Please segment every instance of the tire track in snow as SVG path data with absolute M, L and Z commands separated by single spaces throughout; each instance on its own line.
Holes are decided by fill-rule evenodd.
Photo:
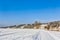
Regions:
M 2 34 L 2 35 L 0 35 L 0 37 L 4 37 L 5 38 L 4 36 L 13 35 L 14 36 L 13 34 L 17 34 L 17 35 L 15 35 L 16 37 L 11 39 L 11 40 L 60 40 L 60 38 L 59 38 L 50 33 L 50 32 L 47 32 L 48 31 L 40 30 L 39 32 L 36 32 L 36 34 L 33 35 L 25 35 L 21 37 L 19 34 L 21 33 L 16 31 L 17 32 L 7 33 L 7 34 Z M 7 39 L 7 40 L 10 40 L 10 39 Z M 2 40 L 4 40 L 3 38 Z M 19 34 L 18 34 L 19 33 Z M 19 36 L 18 36 L 19 35 Z M 0 39 L 1 40 L 1 39 Z
M 46 32 L 44 30 L 40 30 L 40 34 L 39 35 L 41 36 L 41 40 L 56 40 Z
M 56 40 L 60 40 L 60 38 L 57 37 L 53 34 L 49 32 L 46 33 L 49 33 L 50 37 L 51 35 L 53 39 L 54 38 Z

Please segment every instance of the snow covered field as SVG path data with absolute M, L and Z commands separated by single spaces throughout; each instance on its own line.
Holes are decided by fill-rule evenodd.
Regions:
M 52 31 L 48 31 L 37 29 L 0 29 L 0 40 L 60 40 L 60 32 Z

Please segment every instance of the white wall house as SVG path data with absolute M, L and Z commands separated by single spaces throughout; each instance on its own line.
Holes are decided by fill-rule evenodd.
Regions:
M 41 27 L 41 29 L 44 29 L 46 25 L 47 27 L 47 24 L 42 24 Z

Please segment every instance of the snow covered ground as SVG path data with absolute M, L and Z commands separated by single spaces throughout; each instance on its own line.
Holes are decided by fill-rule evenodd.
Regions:
M 60 32 L 52 31 L 48 31 L 37 29 L 0 29 L 0 40 L 60 40 Z

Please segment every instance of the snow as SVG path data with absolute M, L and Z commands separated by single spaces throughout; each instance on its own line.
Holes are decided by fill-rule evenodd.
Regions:
M 60 40 L 60 32 L 53 31 L 49 31 L 37 29 L 0 29 L 0 40 Z

